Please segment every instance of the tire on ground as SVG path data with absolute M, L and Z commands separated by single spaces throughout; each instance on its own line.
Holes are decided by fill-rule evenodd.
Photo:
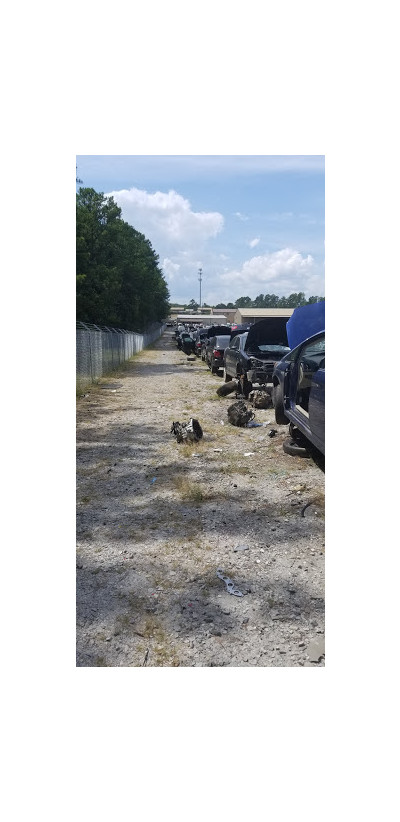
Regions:
M 284 452 L 289 455 L 294 456 L 309 456 L 309 452 L 307 448 L 301 445 L 296 441 L 289 437 L 284 440 L 282 444 Z
M 226 396 L 231 393 L 235 391 L 237 388 L 237 382 L 232 380 L 223 384 L 217 389 L 216 393 L 220 396 Z
M 282 425 L 288 425 L 289 421 L 284 412 L 283 397 L 282 386 L 279 384 L 273 388 L 272 396 L 273 404 L 275 412 L 275 419 L 277 424 Z

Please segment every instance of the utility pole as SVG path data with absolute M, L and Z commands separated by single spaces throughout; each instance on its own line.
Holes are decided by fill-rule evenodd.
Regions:
M 201 292 L 202 274 L 202 268 L 199 268 L 199 275 L 198 279 L 200 284 L 200 306 L 199 304 L 200 310 L 202 305 L 201 300 Z

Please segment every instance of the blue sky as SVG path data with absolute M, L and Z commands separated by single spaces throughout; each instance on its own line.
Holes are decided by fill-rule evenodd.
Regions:
M 187 302 L 191 299 L 199 300 L 198 268 L 202 268 L 202 301 L 211 304 L 233 302 L 241 296 L 255 297 L 259 294 L 274 293 L 282 297 L 302 290 L 306 296 L 324 295 L 324 218 L 325 180 L 324 157 L 319 155 L 218 155 L 170 155 L 166 156 L 154 155 L 77 155 L 78 174 L 85 186 L 112 195 L 122 210 L 122 217 L 148 238 L 159 257 L 159 264 L 168 283 L 172 302 Z

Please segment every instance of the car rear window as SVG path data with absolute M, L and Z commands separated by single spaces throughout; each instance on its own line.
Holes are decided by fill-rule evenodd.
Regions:
M 230 340 L 230 336 L 224 336 L 226 335 L 222 336 L 218 336 L 214 339 L 216 339 L 216 345 L 221 346 L 226 346 L 229 344 Z

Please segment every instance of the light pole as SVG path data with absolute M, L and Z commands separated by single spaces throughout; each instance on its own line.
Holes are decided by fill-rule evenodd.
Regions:
M 200 284 L 200 303 L 199 307 L 201 310 L 201 292 L 202 274 L 202 268 L 199 268 L 199 275 L 198 279 Z

